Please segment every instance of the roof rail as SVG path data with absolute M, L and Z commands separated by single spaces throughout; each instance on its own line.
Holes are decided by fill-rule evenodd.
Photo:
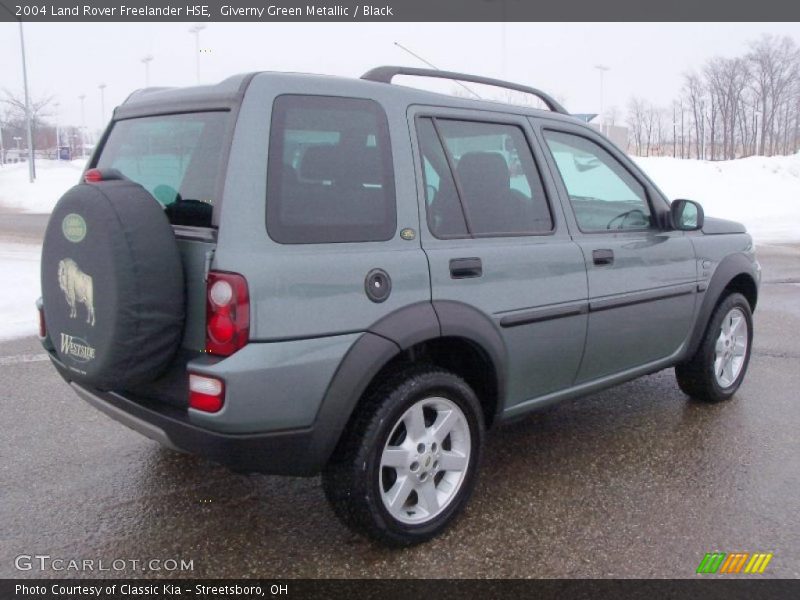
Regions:
M 482 84 L 519 91 L 533 95 L 542 100 L 551 111 L 565 115 L 569 114 L 564 107 L 549 95 L 535 88 L 501 80 L 462 73 L 438 70 L 398 66 L 381 66 L 372 69 L 363 75 L 360 79 L 384 83 L 391 83 L 393 78 L 398 75 L 403 75 L 438 78 Z

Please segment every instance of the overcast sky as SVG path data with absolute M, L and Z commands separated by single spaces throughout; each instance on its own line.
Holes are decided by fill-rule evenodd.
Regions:
M 766 33 L 792 36 L 800 45 L 800 23 L 689 24 L 517 23 L 460 24 L 274 23 L 208 24 L 201 34 L 201 80 L 209 84 L 236 73 L 258 70 L 278 70 L 322 73 L 357 77 L 372 67 L 383 64 L 423 65 L 393 44 L 396 40 L 441 68 L 509 79 L 541 88 L 562 99 L 571 112 L 599 112 L 600 97 L 598 63 L 611 67 L 605 75 L 605 107 L 617 105 L 622 112 L 633 93 L 666 106 L 681 88 L 682 74 L 715 55 L 732 56 L 746 52 L 748 42 Z M 35 98 L 53 94 L 59 103 L 60 123 L 80 124 L 80 94 L 86 94 L 86 125 L 93 128 L 102 126 L 99 84 L 106 83 L 106 117 L 131 91 L 145 85 L 145 69 L 140 59 L 149 53 L 155 57 L 150 65 L 150 85 L 186 86 L 195 83 L 194 36 L 187 31 L 191 24 L 46 24 L 27 23 L 25 29 L 30 89 Z M 18 24 L 0 22 L 0 88 L 19 93 L 22 89 Z

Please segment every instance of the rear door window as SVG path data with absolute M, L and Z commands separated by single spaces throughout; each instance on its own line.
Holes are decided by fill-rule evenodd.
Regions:
M 387 120 L 384 111 L 376 102 L 364 99 L 318 96 L 284 95 L 277 98 L 273 107 L 267 178 L 267 229 L 271 239 L 286 244 L 310 243 L 385 241 L 393 237 L 396 229 L 395 190 Z
M 416 121 L 422 156 L 429 227 L 437 238 L 544 234 L 551 232 L 554 224 L 538 170 L 522 129 L 515 125 L 439 118 L 421 118 Z
M 211 226 L 213 205 L 217 202 L 225 153 L 226 129 L 230 115 L 227 111 L 208 112 L 164 115 L 123 120 L 115 123 L 104 145 L 96 167 L 102 169 L 113 168 L 144 187 L 165 207 L 172 224 Z

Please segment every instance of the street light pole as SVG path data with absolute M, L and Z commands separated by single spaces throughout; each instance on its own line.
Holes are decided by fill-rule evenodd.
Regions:
M 28 160 L 29 182 L 33 183 L 35 179 L 35 172 L 32 125 L 32 118 L 31 114 L 27 72 L 23 25 L 22 21 L 19 21 L 20 40 L 22 61 L 24 93 L 27 136 L 28 148 Z
M 149 87 L 150 83 L 149 70 L 149 63 L 155 58 L 149 54 L 144 56 L 141 60 L 145 67 L 145 87 Z
M 105 126 L 105 110 L 104 91 L 107 86 L 105 83 L 102 83 L 98 85 L 101 97 L 101 117 L 103 126 Z
M 85 159 L 85 146 L 86 142 L 85 121 L 85 115 L 84 102 L 86 97 L 85 93 L 78 96 L 81 103 L 81 128 L 80 132 L 81 148 L 81 157 Z
M 606 66 L 598 64 L 593 67 L 600 72 L 600 118 L 601 134 L 603 131 L 603 127 L 605 123 L 605 120 L 603 112 L 604 110 L 604 74 L 611 69 Z
M 200 32 L 206 28 L 206 26 L 201 24 L 197 24 L 191 27 L 187 30 L 194 35 L 195 39 L 195 47 L 196 69 L 196 82 L 199 86 L 200 82 L 200 51 L 199 36 Z
M 60 142 L 59 119 L 59 112 L 60 102 L 54 103 L 55 113 L 56 137 L 56 161 L 60 160 Z

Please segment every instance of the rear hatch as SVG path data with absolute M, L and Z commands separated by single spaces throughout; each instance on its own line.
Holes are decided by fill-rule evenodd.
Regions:
M 128 396 L 145 403 L 154 402 L 165 403 L 184 410 L 188 404 L 187 362 L 203 353 L 206 341 L 206 278 L 216 246 L 217 232 L 217 214 L 224 185 L 225 171 L 235 117 L 233 109 L 219 109 L 145 114 L 137 114 L 130 118 L 115 118 L 90 166 L 102 170 L 113 169 L 145 188 L 161 205 L 173 228 L 181 257 L 186 289 L 185 321 L 181 349 L 170 367 L 163 375 L 148 383 L 126 391 Z M 126 111 L 117 109 L 124 116 Z
M 142 186 L 161 204 L 175 232 L 182 259 L 187 290 L 186 318 L 182 346 L 188 352 L 202 352 L 205 346 L 205 303 L 206 275 L 216 243 L 215 211 L 222 191 L 232 115 L 229 110 L 217 110 L 143 116 L 115 121 L 108 132 L 101 149 L 91 165 L 102 170 L 113 169 Z

